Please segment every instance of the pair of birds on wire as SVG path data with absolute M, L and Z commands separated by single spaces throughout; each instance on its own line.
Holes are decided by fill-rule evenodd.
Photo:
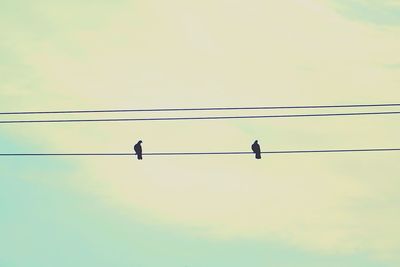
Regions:
M 137 156 L 138 161 L 143 159 L 143 150 L 141 144 L 143 143 L 142 140 L 139 140 L 134 146 L 134 150 Z M 255 158 L 257 159 L 261 159 L 261 151 L 259 143 L 258 145 L 258 140 L 255 140 L 255 141 L 251 146 L 252 151 L 255 153 Z

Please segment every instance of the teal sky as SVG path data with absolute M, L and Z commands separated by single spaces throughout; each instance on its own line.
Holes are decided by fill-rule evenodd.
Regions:
M 140 163 L 131 158 L 0 158 L 0 267 L 107 267 L 111 266 L 158 267 L 266 267 L 397 267 L 400 262 L 399 172 L 398 153 L 315 156 L 271 156 L 260 162 L 245 157 L 175 158 L 149 158 Z M 1 0 L 0 8 L 0 111 L 215 106 L 292 105 L 397 102 L 400 97 L 399 88 L 400 6 L 397 0 L 331 0 L 234 1 L 216 0 L 181 0 L 55 1 Z M 136 140 L 143 139 L 145 151 L 217 151 L 246 150 L 256 137 L 265 150 L 383 147 L 400 147 L 398 117 L 384 117 L 210 122 L 60 125 L 0 125 L 0 153 L 129 152 Z
M 400 25 L 400 7 L 398 1 L 390 1 L 368 0 L 361 1 L 359 0 L 338 0 L 333 2 L 339 11 L 343 14 L 355 20 L 359 20 L 375 24 L 384 26 L 391 25 Z

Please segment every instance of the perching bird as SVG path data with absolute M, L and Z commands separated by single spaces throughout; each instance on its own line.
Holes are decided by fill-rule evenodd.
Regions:
M 255 158 L 257 159 L 261 159 L 261 151 L 259 143 L 258 145 L 258 140 L 255 140 L 255 141 L 252 145 L 251 147 L 253 152 L 255 153 Z
M 142 160 L 143 159 L 142 154 L 142 149 L 141 145 L 142 141 L 140 140 L 134 147 L 135 152 L 137 156 L 138 161 L 139 160 Z

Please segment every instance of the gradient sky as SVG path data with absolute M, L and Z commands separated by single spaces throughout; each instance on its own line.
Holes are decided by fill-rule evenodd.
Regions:
M 400 236 L 399 153 L 366 154 L 328 155 L 271 155 L 258 162 L 250 156 L 231 156 L 147 158 L 140 162 L 130 158 L 0 158 L 0 267 L 104 267 L 108 266 L 169 267 L 265 267 L 342 267 L 394 267 L 400 264 Z M 329 104 L 360 103 L 391 103 L 400 100 L 400 2 L 396 0 L 247 0 L 181 0 L 51 1 L 1 0 L 0 5 L 0 111 L 83 109 Z M 257 138 L 264 150 L 390 147 L 400 147 L 400 127 L 397 116 L 377 117 L 272 119 L 268 120 L 157 122 L 25 125 L 1 125 L 0 130 L 0 149 L 2 153 L 28 152 L 130 152 L 138 139 L 142 139 L 145 152 L 189 151 L 246 151 Z M 69 116 L 93 118 L 95 114 Z M 266 114 L 266 112 L 243 112 L 247 114 Z M 42 115 L 34 118 L 56 118 Z

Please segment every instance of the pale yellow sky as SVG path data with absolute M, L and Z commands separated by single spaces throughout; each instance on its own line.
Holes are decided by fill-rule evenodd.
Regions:
M 52 26 L 67 28 L 61 37 L 30 39 L 13 47 L 35 75 L 37 91 L 30 90 L 30 85 L 11 82 L 3 87 L 1 94 L 9 98 L 16 108 L 31 109 L 134 108 L 210 106 L 282 105 L 397 102 L 399 98 L 399 67 L 389 67 L 399 65 L 400 27 L 370 24 L 344 16 L 336 11 L 330 1 L 296 0 L 270 1 L 253 0 L 244 2 L 231 0 L 173 1 L 148 0 L 110 9 L 108 16 L 85 27 L 70 25 L 67 11 L 58 18 L 50 6 L 43 14 L 58 23 Z M 71 180 L 77 189 L 98 194 L 99 199 L 113 199 L 115 206 L 128 213 L 141 212 L 147 219 L 186 227 L 199 235 L 215 238 L 255 238 L 286 242 L 306 249 L 339 252 L 367 251 L 380 258 L 398 259 L 400 244 L 398 178 L 400 169 L 397 154 L 347 154 L 349 155 L 267 156 L 260 162 L 243 156 L 176 158 L 146 158 L 142 163 L 131 159 L 78 159 L 81 168 Z M 394 117 L 338 118 L 199 122 L 171 122 L 70 125 L 29 125 L 24 132 L 14 125 L 7 130 L 21 137 L 34 139 L 49 151 L 84 152 L 130 151 L 137 139 L 143 139 L 145 151 L 247 151 L 254 139 L 259 139 L 264 150 L 291 149 L 399 147 L 400 126 Z

